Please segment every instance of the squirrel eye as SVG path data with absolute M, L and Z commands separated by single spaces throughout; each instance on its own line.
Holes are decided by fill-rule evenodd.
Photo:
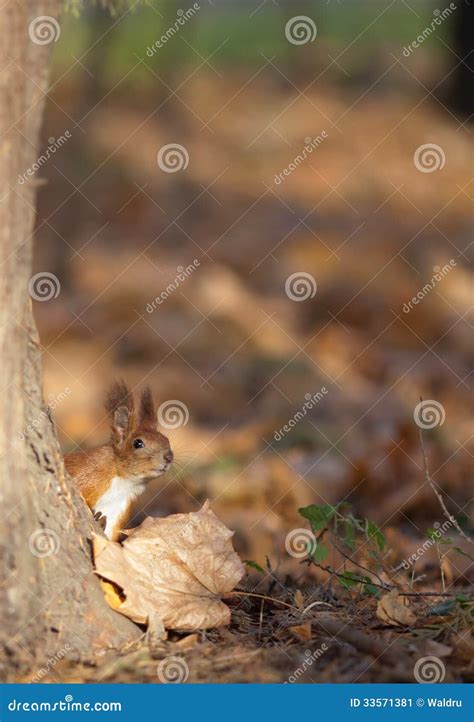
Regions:
M 135 439 L 133 442 L 133 444 L 134 448 L 138 449 L 139 448 L 143 448 L 145 445 L 144 441 L 141 439 Z

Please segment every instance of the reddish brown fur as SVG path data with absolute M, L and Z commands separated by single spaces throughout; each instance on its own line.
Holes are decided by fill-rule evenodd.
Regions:
M 139 415 L 139 426 L 153 429 L 156 424 L 156 413 L 150 387 L 146 387 L 142 393 L 140 400 Z
M 86 451 L 82 450 L 68 454 L 65 458 L 65 463 L 68 473 L 73 477 L 75 482 L 89 507 L 92 509 L 97 501 L 106 491 L 110 483 L 111 478 L 116 475 L 115 468 L 115 460 L 112 445 L 107 444 Z
M 120 381 L 113 384 L 107 396 L 105 407 L 111 417 L 111 441 L 92 450 L 72 452 L 65 457 L 65 464 L 68 471 L 74 479 L 89 507 L 93 510 L 98 501 L 108 490 L 114 478 L 123 479 L 128 485 L 132 484 L 143 485 L 165 472 L 172 458 L 169 440 L 157 430 L 156 414 L 151 392 L 148 386 L 141 395 L 138 416 L 135 410 L 134 400 L 131 392 L 124 382 Z M 131 503 L 119 521 L 121 527 L 130 519 Z M 133 441 L 140 438 L 144 443 L 144 448 L 134 448 Z

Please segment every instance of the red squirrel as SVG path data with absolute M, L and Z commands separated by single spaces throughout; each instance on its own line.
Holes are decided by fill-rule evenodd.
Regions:
M 109 443 L 90 450 L 73 452 L 65 456 L 65 467 L 73 478 L 87 504 L 94 514 L 105 526 L 104 532 L 108 538 L 115 541 L 131 517 L 133 504 L 144 491 L 150 481 L 165 473 L 173 460 L 173 455 L 168 438 L 157 430 L 156 412 L 150 388 L 146 387 L 141 396 L 137 413 L 133 396 L 128 386 L 122 381 L 113 383 L 106 398 L 105 407 L 111 419 L 111 437 Z

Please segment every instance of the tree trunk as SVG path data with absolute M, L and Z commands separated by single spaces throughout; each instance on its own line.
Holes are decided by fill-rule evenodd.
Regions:
M 35 199 L 35 180 L 31 178 L 22 184 L 17 180 L 37 159 L 40 146 L 40 129 L 47 83 L 49 57 L 55 42 L 41 44 L 33 41 L 29 33 L 30 23 L 39 16 L 49 16 L 49 32 L 55 32 L 62 0 L 7 0 L 0 10 L 0 209 L 1 216 L 0 275 L 0 350 L 3 368 L 0 401 L 0 466 L 2 529 L 0 544 L 2 564 L 2 581 L 0 641 L 6 653 L 5 660 L 15 667 L 31 667 L 59 651 L 76 656 L 90 656 L 96 646 L 118 646 L 138 637 L 140 630 L 128 620 L 108 607 L 92 566 L 89 541 L 93 529 L 91 515 L 66 473 L 52 422 L 43 403 L 41 391 L 41 348 L 32 316 L 29 292 L 32 264 L 32 239 Z
M 451 98 L 454 108 L 466 119 L 472 122 L 474 111 L 474 95 L 472 91 L 472 75 L 474 71 L 474 59 L 472 51 L 472 31 L 474 20 L 474 5 L 467 0 L 463 1 L 454 16 L 453 36 L 455 52 L 453 63 L 456 67 Z

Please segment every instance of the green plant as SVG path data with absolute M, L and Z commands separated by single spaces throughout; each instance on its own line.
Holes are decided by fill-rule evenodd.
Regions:
M 328 504 L 307 506 L 299 509 L 300 515 L 309 521 L 310 527 L 316 538 L 316 542 L 308 553 L 307 564 L 314 564 L 337 577 L 342 585 L 347 589 L 358 586 L 367 594 L 378 595 L 380 588 L 391 588 L 382 581 L 378 573 L 384 571 L 383 563 L 386 540 L 382 532 L 374 522 L 366 518 L 359 518 L 354 515 L 349 504 L 343 502 L 334 506 Z M 330 547 L 321 540 L 328 538 L 329 542 L 345 559 L 364 573 L 357 571 L 344 569 L 342 573 L 336 572 L 333 568 L 321 565 L 330 554 Z M 363 550 L 370 563 L 370 568 L 364 566 L 354 558 Z

